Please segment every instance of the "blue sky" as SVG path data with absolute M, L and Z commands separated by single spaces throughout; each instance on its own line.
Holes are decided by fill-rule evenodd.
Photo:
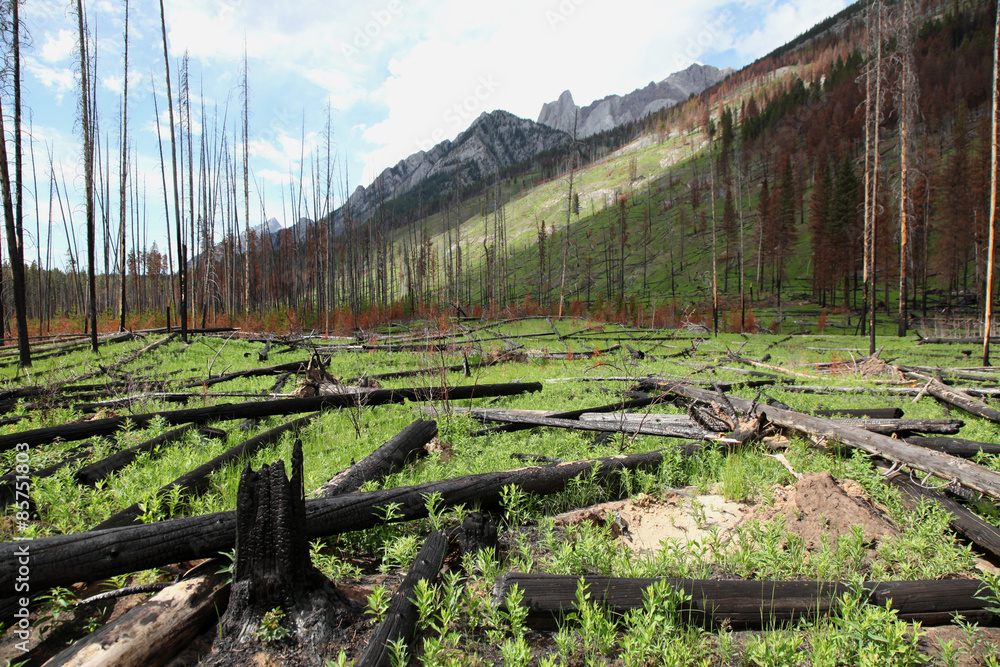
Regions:
M 224 117 L 232 151 L 241 108 L 240 86 L 244 48 L 249 55 L 250 107 L 251 220 L 258 223 L 263 215 L 289 224 L 297 214 L 291 193 L 304 173 L 304 201 L 312 202 L 310 168 L 325 159 L 324 130 L 330 109 L 336 165 L 335 202 L 397 161 L 463 131 L 480 112 L 501 109 L 535 120 L 543 102 L 554 100 L 567 88 L 581 106 L 610 93 L 626 93 L 698 61 L 720 67 L 742 67 L 849 4 L 844 0 L 655 2 L 651 0 L 509 0 L 501 4 L 452 0 L 349 2 L 322 0 L 164 0 L 175 99 L 178 61 L 189 54 L 195 132 L 205 131 L 216 146 Z M 64 0 L 26 0 L 21 10 L 32 40 L 24 49 L 24 102 L 32 120 L 43 243 L 49 214 L 49 152 L 54 160 L 57 181 L 65 184 L 81 250 L 83 241 L 78 108 L 76 17 Z M 148 222 L 148 243 L 166 244 L 153 86 L 160 98 L 160 130 L 168 138 L 158 1 L 132 0 L 130 10 L 130 144 L 137 167 L 132 175 L 147 203 L 137 214 Z M 96 38 L 101 138 L 110 142 L 112 174 L 117 172 L 122 73 L 123 0 L 90 0 L 86 7 L 91 36 Z M 51 216 L 56 260 L 61 262 L 66 242 L 58 209 Z M 29 197 L 26 207 L 27 258 L 34 257 L 35 206 Z

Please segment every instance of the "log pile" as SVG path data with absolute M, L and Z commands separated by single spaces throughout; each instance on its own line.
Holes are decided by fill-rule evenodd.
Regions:
M 726 394 L 735 384 L 708 381 L 701 386 L 666 378 L 644 379 L 632 387 L 632 400 L 562 411 L 450 405 L 455 400 L 509 396 L 543 389 L 538 382 L 382 389 L 376 380 L 463 370 L 468 378 L 475 363 L 340 380 L 329 375 L 315 350 L 313 367 L 303 360 L 245 371 L 226 372 L 174 385 L 202 388 L 249 376 L 276 376 L 275 393 L 295 374 L 305 372 L 314 395 L 118 416 L 0 436 L 0 450 L 118 434 L 127 421 L 143 427 L 159 416 L 176 428 L 72 472 L 75 483 L 93 487 L 146 453 L 153 453 L 199 429 L 208 438 L 226 434 L 203 426 L 209 421 L 310 413 L 247 439 L 155 492 L 161 497 L 178 488 L 193 495 L 206 488 L 211 472 L 273 444 L 283 435 L 307 427 L 323 410 L 428 401 L 441 403 L 426 409 L 437 415 L 466 414 L 492 425 L 471 433 L 476 437 L 540 428 L 666 438 L 661 449 L 600 458 L 567 461 L 530 453 L 512 455 L 538 465 L 370 491 L 358 491 L 366 482 L 377 481 L 415 461 L 439 433 L 435 421 L 418 420 L 305 497 L 301 442 L 294 447 L 289 478 L 283 462 L 243 470 L 235 510 L 139 525 L 139 505 L 132 505 L 88 531 L 0 545 L 0 620 L 9 621 L 21 600 L 8 595 L 18 578 L 18 553 L 30 552 L 32 586 L 39 591 L 202 559 L 202 564 L 127 613 L 52 657 L 51 665 L 162 665 L 204 630 L 215 625 L 216 654 L 248 651 L 245 658 L 258 663 L 272 653 L 280 660 L 319 665 L 363 625 L 362 608 L 315 568 L 309 557 L 309 541 L 430 517 L 429 498 L 442 508 L 464 508 L 463 524 L 429 532 L 405 576 L 395 589 L 385 617 L 354 650 L 355 665 L 392 665 L 392 645 L 408 646 L 417 631 L 416 586 L 436 579 L 446 561 L 454 568 L 464 555 L 499 547 L 495 513 L 513 490 L 536 496 L 563 492 L 583 476 L 616 492 L 640 472 L 656 471 L 667 456 L 691 455 L 711 447 L 737 452 L 781 432 L 861 450 L 899 466 L 938 476 L 954 489 L 1000 499 L 1000 473 L 966 459 L 1000 452 L 1000 445 L 939 436 L 957 434 L 964 423 L 956 419 L 904 419 L 901 409 L 829 410 L 808 414 Z M 691 598 L 683 610 L 686 622 L 701 626 L 764 629 L 836 612 L 839 599 L 858 590 L 845 582 L 671 579 L 666 582 Z M 890 599 L 900 618 L 931 624 L 950 622 L 956 613 L 984 626 L 999 621 L 978 580 L 865 582 L 859 590 L 865 602 L 883 607 Z M 529 626 L 542 631 L 573 611 L 580 577 L 510 572 L 496 578 L 493 603 L 505 612 L 514 585 L 523 592 Z M 951 513 L 953 530 L 986 552 L 1000 558 L 1000 531 L 945 494 L 931 492 L 896 472 L 886 479 L 910 500 L 931 499 Z M 618 614 L 642 607 L 644 592 L 656 579 L 588 576 L 583 580 L 591 596 Z M 921 384 L 923 392 L 975 416 L 1000 423 L 1000 411 L 917 370 L 900 367 L 898 372 Z M 760 384 L 774 384 L 779 375 L 813 378 L 731 352 L 729 361 L 774 373 L 741 370 Z M 454 345 L 415 340 L 341 346 L 338 350 L 443 350 Z M 111 373 L 171 340 L 169 335 L 100 370 Z M 278 609 L 286 631 L 266 640 L 261 629 Z M 51 473 L 89 455 L 90 442 L 77 446 Z M 219 572 L 219 554 L 234 549 L 233 577 Z M 564 359 L 582 354 L 523 351 L 526 358 Z M 623 345 L 634 360 L 649 360 L 653 355 L 635 345 Z M 257 360 L 277 353 L 267 337 Z M 571 340 L 549 320 L 553 335 L 561 342 Z M 649 412 L 670 404 L 686 413 Z M 615 346 L 589 353 L 596 356 L 615 352 Z

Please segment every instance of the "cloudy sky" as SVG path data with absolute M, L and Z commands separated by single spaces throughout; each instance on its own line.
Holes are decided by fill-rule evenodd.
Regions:
M 289 224 L 296 214 L 290 189 L 326 155 L 324 132 L 330 114 L 336 163 L 336 199 L 412 153 L 458 134 L 481 112 L 501 109 L 535 120 L 542 105 L 568 88 L 581 106 L 610 93 L 626 93 L 698 61 L 720 67 L 742 67 L 847 5 L 846 0 L 701 0 L 683 3 L 648 0 L 506 0 L 501 4 L 453 0 L 346 2 L 339 0 L 164 0 L 175 102 L 180 57 L 188 55 L 195 132 L 204 132 L 214 147 L 225 126 L 228 150 L 240 150 L 233 135 L 241 114 L 242 61 L 245 50 L 249 61 L 252 219 L 258 222 L 262 213 Z M 49 212 L 49 157 L 83 248 L 82 214 L 76 194 L 82 184 L 79 144 L 76 17 L 66 0 L 25 0 L 22 11 L 31 39 L 24 49 L 24 101 L 32 121 L 43 243 Z M 148 242 L 166 243 L 153 90 L 159 98 L 160 131 L 169 136 L 158 2 L 132 0 L 129 16 L 129 135 L 136 169 L 132 177 L 148 203 L 137 214 L 148 222 Z M 112 174 L 117 171 L 123 61 L 124 0 L 90 0 L 84 7 L 96 46 L 102 142 L 110 142 Z M 53 211 L 53 245 L 65 247 L 62 212 Z M 28 201 L 26 230 L 34 231 L 34 202 Z

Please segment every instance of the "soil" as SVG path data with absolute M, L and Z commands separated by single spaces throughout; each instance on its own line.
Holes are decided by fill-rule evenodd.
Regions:
M 860 485 L 851 479 L 836 481 L 829 472 L 806 474 L 793 485 L 774 487 L 775 503 L 770 506 L 760 506 L 748 518 L 764 521 L 772 520 L 780 515 L 784 517 L 787 531 L 801 537 L 807 549 L 817 550 L 826 538 L 831 547 L 835 546 L 838 537 L 852 532 L 854 526 L 860 526 L 867 541 L 873 549 L 878 540 L 897 535 L 899 531 L 868 502 Z
M 672 491 L 660 499 L 642 494 L 631 500 L 611 502 L 559 515 L 555 518 L 556 526 L 574 524 L 589 521 L 598 525 L 611 524 L 614 535 L 633 550 L 639 552 L 656 551 L 663 540 L 671 539 L 686 542 L 698 542 L 709 537 L 712 531 L 724 532 L 731 530 L 740 523 L 749 508 L 744 504 L 726 501 L 723 496 L 715 494 L 695 495 L 693 487 L 690 491 Z
M 610 502 L 556 516 L 556 525 L 567 525 L 588 521 L 600 525 L 610 524 L 615 535 L 632 549 L 640 552 L 657 550 L 662 540 L 670 539 L 690 543 L 703 541 L 713 532 L 725 534 L 747 520 L 770 521 L 782 515 L 788 531 L 800 537 L 809 551 L 819 549 L 825 540 L 833 547 L 840 535 L 851 534 L 854 526 L 860 526 L 870 548 L 874 549 L 878 541 L 898 534 L 897 529 L 868 502 L 860 485 L 851 479 L 836 481 L 829 472 L 805 475 L 793 485 L 777 486 L 771 489 L 776 501 L 770 505 L 732 502 L 717 494 L 697 495 L 694 488 L 670 492 L 659 498 L 643 495 L 630 500 Z

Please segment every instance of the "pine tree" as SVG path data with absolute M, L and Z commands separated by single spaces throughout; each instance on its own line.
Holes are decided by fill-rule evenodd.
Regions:
M 738 225 L 737 215 L 734 202 L 731 184 L 727 183 L 722 222 L 726 246 L 726 250 L 725 255 L 726 259 L 725 280 L 724 291 L 728 292 L 728 287 L 729 267 L 736 238 Z
M 815 183 L 810 202 L 809 228 L 811 235 L 813 275 L 813 295 L 818 297 L 821 306 L 826 306 L 827 290 L 831 288 L 833 274 L 835 267 L 830 261 L 832 253 L 828 236 L 830 220 L 830 207 L 832 191 L 832 179 L 824 161 L 820 160 L 814 178 Z
M 830 277 L 834 281 L 843 280 L 843 289 L 844 305 L 848 306 L 850 278 L 856 263 L 856 253 L 848 240 L 858 227 L 858 209 L 860 190 L 860 184 L 849 157 L 845 154 L 843 161 L 838 171 L 830 200 L 829 217 L 826 236 L 829 253 L 828 262 L 835 268 Z

